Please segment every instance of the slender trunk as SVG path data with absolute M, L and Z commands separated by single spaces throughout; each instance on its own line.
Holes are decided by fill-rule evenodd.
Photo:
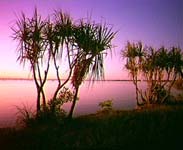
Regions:
M 46 98 L 45 93 L 43 88 L 47 80 L 48 73 L 50 64 L 49 65 L 50 61 L 50 59 L 51 57 L 49 53 L 48 63 L 47 61 L 47 67 L 44 73 L 44 78 L 42 82 L 41 89 L 42 96 L 43 100 L 43 107 L 44 111 L 46 107 Z
M 45 112 L 46 106 L 46 99 L 45 94 L 43 89 L 42 87 L 41 91 L 43 103 L 43 109 Z
M 177 76 L 175 75 L 167 90 L 167 94 L 163 97 L 165 98 L 162 98 L 161 103 L 164 103 L 167 97 L 170 96 L 171 90 L 171 89 L 173 86 L 176 80 Z
M 42 99 L 43 110 L 47 109 L 46 108 L 46 98 L 43 87 L 44 87 L 44 86 L 46 82 L 49 69 L 50 57 L 51 59 L 50 53 L 49 56 L 47 63 L 47 67 L 45 71 L 44 72 L 44 78 L 42 78 L 41 73 L 40 67 L 38 61 L 37 64 L 37 71 L 38 79 L 40 79 L 37 81 L 37 78 L 36 79 L 37 83 L 38 83 L 38 81 L 39 81 L 39 84 L 38 84 L 39 86 L 39 108 L 38 113 L 41 109 L 41 97 Z M 36 73 L 35 72 L 35 77 L 36 77 Z
M 137 107 L 138 106 L 140 106 L 139 97 L 138 93 L 139 94 L 138 84 L 137 81 L 138 83 L 137 75 L 134 75 L 133 73 L 133 82 L 135 86 L 136 98 Z
M 59 70 L 59 66 L 57 65 L 56 58 L 55 54 L 51 54 L 53 55 L 54 64 L 56 72 L 57 80 L 58 82 L 57 89 L 56 89 L 53 97 L 52 100 L 55 100 L 60 89 L 61 82 Z
M 67 78 L 61 85 L 61 83 L 59 84 L 58 82 L 58 85 L 53 97 L 53 99 L 56 99 L 57 96 L 59 91 L 60 91 L 60 88 L 61 90 L 64 86 L 69 80 L 72 74 L 72 70 L 71 70 L 68 77 Z
M 76 90 L 76 92 L 74 96 L 74 100 L 73 100 L 72 104 L 68 117 L 70 119 L 72 119 L 73 114 L 76 103 L 79 89 L 79 87 L 77 87 Z
M 153 76 L 150 76 L 149 80 L 148 78 L 149 84 L 149 98 L 148 98 L 151 103 L 153 103 L 154 99 L 154 93 L 153 95 L 155 87 L 154 85 Z
M 138 95 L 138 91 L 137 82 L 135 83 L 136 93 L 136 98 L 137 106 L 140 106 Z
M 41 99 L 40 95 L 41 97 L 40 92 L 41 94 L 40 90 L 40 86 L 37 80 L 36 74 L 36 70 L 35 65 L 34 63 L 31 63 L 33 71 L 33 75 L 35 84 L 36 85 L 37 93 L 37 100 L 36 107 L 37 111 L 36 109 L 37 113 L 37 116 L 39 114 L 40 110 L 40 97 Z
M 40 105 L 40 97 L 41 99 L 40 95 L 41 97 L 41 92 L 39 88 L 37 88 L 37 116 L 39 113 L 41 108 Z
M 57 96 L 59 91 L 61 90 L 59 89 L 62 89 L 69 80 L 70 79 L 72 74 L 73 68 L 75 65 L 71 63 L 69 50 L 68 43 L 66 43 L 67 47 L 67 54 L 69 66 L 70 72 L 69 70 L 69 74 L 66 80 L 62 83 L 61 84 L 61 80 L 59 70 L 59 66 L 57 66 L 56 58 L 54 54 L 52 54 L 54 57 L 53 56 L 54 60 L 54 64 L 56 72 L 58 84 L 53 97 L 52 99 L 54 99 L 52 100 L 56 99 Z

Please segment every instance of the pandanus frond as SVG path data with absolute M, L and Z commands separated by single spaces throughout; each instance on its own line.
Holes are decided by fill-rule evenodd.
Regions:
M 17 60 L 24 64 L 24 63 L 28 61 L 33 65 L 38 62 L 38 59 L 42 59 L 46 48 L 45 41 L 43 35 L 43 31 L 45 24 L 43 20 L 42 22 L 41 15 L 40 17 L 37 13 L 37 9 L 35 9 L 34 16 L 31 18 L 26 18 L 25 14 L 22 13 L 22 16 L 19 18 L 18 19 L 16 23 L 16 27 L 12 29 L 14 33 L 13 38 L 18 41 L 19 41 L 18 52 L 19 53 L 18 58 Z
M 180 48 L 172 47 L 170 52 L 169 53 L 169 57 L 171 64 L 170 62 L 170 67 L 175 69 L 175 72 L 179 74 L 182 74 L 183 62 L 182 53 Z
M 65 13 L 64 14 L 61 10 L 59 11 L 55 11 L 54 15 L 55 17 L 54 16 L 55 28 L 55 36 L 59 37 L 58 39 L 61 44 L 62 48 L 63 46 L 63 45 L 68 43 L 71 42 L 73 34 L 73 21 L 69 14 Z
M 95 39 L 96 29 L 95 24 L 91 23 L 85 23 L 82 19 L 79 24 L 80 25 L 75 26 L 74 31 L 75 43 L 76 43 L 78 48 L 80 51 L 81 54 L 82 52 L 86 54 L 92 53 L 91 52 L 94 47 L 96 43 L 95 44 Z
M 90 75 L 90 79 L 94 81 L 95 79 L 99 79 L 104 78 L 104 75 L 103 58 L 106 53 L 105 50 L 113 48 L 111 42 L 114 37 L 116 33 L 114 32 L 112 32 L 112 28 L 107 27 L 107 25 L 105 24 L 97 24 L 93 22 L 84 22 L 84 20 L 81 20 L 78 26 L 75 27 L 74 31 L 75 43 L 77 43 L 77 46 L 79 50 L 79 54 L 81 54 L 81 59 L 84 55 L 86 62 L 90 65 L 84 66 L 89 68 L 84 70 L 89 71 L 86 73 Z
M 99 54 L 95 56 L 93 61 L 91 62 L 90 67 L 91 73 L 90 78 L 93 82 L 96 78 L 97 80 L 101 79 L 99 78 L 104 79 L 104 60 L 103 56 L 104 58 L 103 54 Z

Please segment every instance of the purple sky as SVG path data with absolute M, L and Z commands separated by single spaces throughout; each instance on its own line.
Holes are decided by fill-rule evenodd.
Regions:
M 14 23 L 16 19 L 16 14 L 19 15 L 23 11 L 26 15 L 31 16 L 33 13 L 34 7 L 37 6 L 38 10 L 43 17 L 45 17 L 50 14 L 56 9 L 62 9 L 70 14 L 75 19 L 86 17 L 88 15 L 92 15 L 93 20 L 100 22 L 101 20 L 105 22 L 114 26 L 114 31 L 118 31 L 113 43 L 116 47 L 112 59 L 110 56 L 106 58 L 105 65 L 106 74 L 106 78 L 115 79 L 124 79 L 128 76 L 124 69 L 123 62 L 120 56 L 120 52 L 128 40 L 135 42 L 140 40 L 145 44 L 150 46 L 159 47 L 163 45 L 167 47 L 175 46 L 179 46 L 183 49 L 183 0 L 1 0 L 0 3 L 0 77 L 13 76 L 23 77 L 27 78 L 29 73 L 28 68 L 20 66 L 18 62 L 16 62 L 17 55 L 16 52 L 16 45 L 18 44 L 11 39 L 12 32 L 10 28 Z

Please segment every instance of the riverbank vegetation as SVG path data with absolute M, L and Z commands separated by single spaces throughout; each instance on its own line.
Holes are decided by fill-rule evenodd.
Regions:
M 71 120 L 63 120 L 56 123 L 52 121 L 41 124 L 40 122 L 37 124 L 32 124 L 28 127 L 19 129 L 17 130 L 13 128 L 0 129 L 0 143 L 2 149 L 17 149 L 21 150 L 25 149 L 27 150 L 31 149 L 38 150 L 45 149 L 43 150 L 52 149 L 118 149 L 127 148 L 134 149 L 132 148 L 140 149 L 148 147 L 148 149 L 160 148 L 165 149 L 176 149 L 181 146 L 183 130 L 182 128 L 183 124 L 183 106 L 162 106 L 158 105 L 153 107 L 145 108 L 138 110 L 125 111 L 121 111 L 99 112 L 99 113 L 86 116 L 82 116 Z
M 128 42 L 124 50 L 122 50 L 122 55 L 126 60 L 125 68 L 126 68 L 130 75 L 133 83 L 135 87 L 136 94 L 136 98 L 137 106 L 153 104 L 171 103 L 175 101 L 176 101 L 173 94 L 172 93 L 172 89 L 176 82 L 177 87 L 181 87 L 182 86 L 180 81 L 183 77 L 183 71 L 182 73 L 183 63 L 183 54 L 180 48 L 178 47 L 171 47 L 170 49 L 164 48 L 166 47 L 161 47 L 157 49 L 143 45 L 141 42 L 136 43 L 132 43 Z M 143 81 L 144 79 L 146 84 L 145 88 L 144 90 L 141 86 L 141 81 Z
M 18 18 L 16 22 L 14 27 L 12 27 L 13 33 L 13 39 L 19 42 L 17 49 L 18 49 L 18 59 L 23 65 L 28 64 L 34 80 L 37 92 L 37 96 L 36 107 L 37 111 L 36 113 L 38 117 L 41 112 L 47 111 L 47 103 L 52 103 L 52 111 L 56 106 L 54 101 L 58 101 L 59 94 L 63 89 L 66 84 L 71 80 L 71 84 L 73 87 L 73 92 L 74 96 L 72 100 L 72 103 L 68 117 L 72 118 L 76 102 L 79 96 L 78 94 L 80 86 L 87 77 L 93 81 L 96 79 L 104 79 L 104 56 L 107 56 L 108 50 L 112 50 L 112 41 L 116 33 L 112 31 L 112 27 L 102 22 L 101 23 L 97 23 L 89 18 L 84 19 L 82 18 L 76 21 L 69 14 L 65 13 L 61 10 L 55 11 L 53 15 L 49 15 L 47 18 L 43 19 L 36 8 L 32 17 L 27 17 L 26 14 L 22 13 L 22 16 Z M 57 82 L 57 86 L 51 99 L 47 99 L 44 88 L 50 72 L 51 67 L 54 69 Z M 63 75 L 65 79 L 63 82 Z
M 104 56 L 113 48 L 112 41 L 114 39 L 116 32 L 113 32 L 111 27 L 104 23 L 96 23 L 90 19 L 84 19 L 82 18 L 76 21 L 68 14 L 61 11 L 63 10 L 55 11 L 53 15 L 43 19 L 38 13 L 36 8 L 32 17 L 27 17 L 23 12 L 21 17 L 18 18 L 13 28 L 13 38 L 19 42 L 18 49 L 18 60 L 25 65 L 26 63 L 30 65 L 30 69 L 37 89 L 37 101 L 36 114 L 38 118 L 45 113 L 51 112 L 52 115 L 57 113 L 59 111 L 63 112 L 62 106 L 64 103 L 71 102 L 71 107 L 67 117 L 72 119 L 73 114 L 76 103 L 79 98 L 79 89 L 85 79 L 88 78 L 92 81 L 104 79 Z M 133 83 L 135 87 L 137 106 L 141 106 L 155 104 L 169 103 L 176 102 L 175 98 L 172 94 L 172 88 L 183 76 L 182 68 L 183 66 L 183 55 L 179 47 L 164 48 L 163 46 L 158 49 L 146 46 L 142 42 L 134 43 L 128 42 L 124 50 L 122 48 L 122 56 L 126 61 L 125 66 L 131 77 Z M 51 65 L 54 69 L 57 81 L 57 86 L 51 99 L 46 98 L 44 87 L 47 81 Z M 71 80 L 72 89 L 68 89 L 64 86 Z M 141 81 L 145 81 L 146 85 L 145 89 L 140 88 Z M 64 74 L 66 76 L 65 81 L 61 80 Z M 67 73 L 65 73 L 63 68 L 67 68 Z M 68 90 L 63 93 L 63 92 L 66 88 Z

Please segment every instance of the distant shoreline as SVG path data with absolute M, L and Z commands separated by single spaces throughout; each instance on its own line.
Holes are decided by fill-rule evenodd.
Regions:
M 33 78 L 0 78 L 1 81 L 6 80 L 20 80 L 29 81 L 33 80 Z M 107 79 L 103 80 L 94 80 L 97 81 L 131 81 L 133 80 L 125 79 Z M 51 78 L 46 80 L 50 81 L 55 81 L 58 79 L 53 79 L 52 80 Z M 90 81 L 91 80 L 84 80 L 86 81 Z M 66 79 L 61 79 L 64 80 Z M 92 82 L 93 81 L 91 81 L 91 82 Z
M 33 81 L 33 78 L 0 78 L 0 81 L 6 81 L 7 80 L 12 81 L 10 80 L 15 81 L 22 81 L 20 80 L 25 81 Z M 121 81 L 126 82 L 130 82 L 133 80 L 129 79 L 105 79 L 103 80 L 94 80 L 97 81 L 101 81 L 106 82 L 104 81 L 113 82 L 120 82 Z M 46 80 L 49 81 L 57 81 L 57 79 L 52 78 L 54 79 L 50 78 Z M 89 81 L 94 82 L 91 80 L 86 79 L 85 81 Z M 147 80 L 139 80 L 137 81 L 141 81 L 145 82 Z M 60 79 L 63 80 L 67 80 L 65 79 Z M 163 80 L 164 83 L 166 80 Z

